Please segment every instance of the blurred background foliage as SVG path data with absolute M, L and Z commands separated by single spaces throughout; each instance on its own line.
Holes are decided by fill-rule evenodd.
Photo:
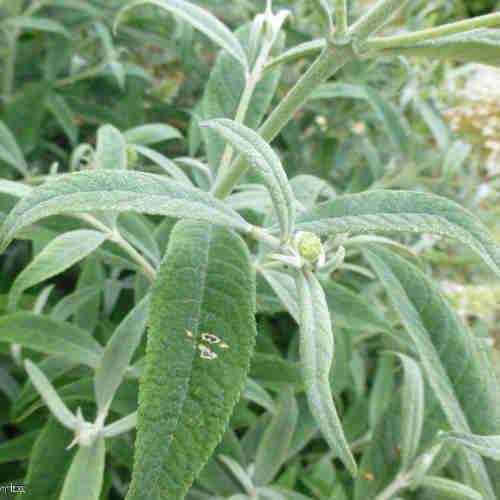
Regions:
M 137 10 L 112 34 L 112 20 L 126 0 L 0 0 L 1 121 L 12 131 L 26 160 L 28 171 L 19 173 L 0 153 L 0 178 L 36 185 L 50 174 L 88 167 L 85 145 L 94 146 L 97 128 L 107 122 L 123 131 L 147 123 L 168 123 L 182 132 L 183 138 L 158 145 L 156 149 L 167 156 L 206 156 L 197 123 L 202 114 L 201 101 L 216 55 L 215 46 L 188 25 L 149 6 Z M 343 68 L 335 78 L 323 86 L 273 143 L 280 152 L 289 177 L 311 173 L 328 181 L 337 193 L 350 193 L 376 188 L 399 188 L 430 191 L 449 197 L 478 214 L 500 240 L 500 68 L 401 58 L 358 60 Z M 500 345 L 500 287 L 492 282 L 485 266 L 459 245 L 431 237 L 408 236 L 404 241 L 412 251 L 410 258 L 433 273 L 462 315 L 480 336 Z M 96 257 L 54 279 L 46 301 L 53 304 L 76 287 L 102 281 L 107 289 L 102 303 L 88 303 L 79 320 L 83 324 L 95 323 L 97 338 L 107 340 L 114 326 L 128 310 L 141 284 L 115 272 Z M 351 322 L 340 319 L 339 336 L 347 365 L 333 384 L 338 394 L 350 388 L 338 401 L 346 405 L 345 428 L 350 438 L 362 447 L 369 420 L 370 391 L 381 364 L 370 357 L 370 327 L 364 337 L 346 335 Z M 497 10 L 500 2 L 493 0 L 412 0 L 399 18 L 384 29 L 385 33 L 420 29 Z M 323 443 L 309 439 L 307 449 L 288 463 L 278 480 L 279 485 L 322 499 L 331 492 L 337 475 Z M 279 309 L 270 296 L 259 316 L 260 335 L 254 377 L 266 369 L 266 356 L 288 352 L 292 360 L 296 347 L 295 324 L 287 314 L 265 315 Z M 285 26 L 287 47 L 321 36 L 320 22 L 311 0 L 274 1 L 275 9 L 286 8 L 292 13 Z M 17 387 L 7 347 L 1 345 L 0 374 L 6 373 L 0 392 L 0 435 L 5 438 L 39 428 L 47 418 L 39 411 L 13 426 L 8 391 L 9 383 Z M 378 304 L 388 320 L 395 321 L 386 305 L 378 300 L 377 289 L 356 248 L 347 249 L 346 264 L 335 272 L 335 281 Z M 0 260 L 0 308 L 4 307 L 12 280 L 48 239 L 41 236 L 37 242 L 17 241 Z M 210 10 L 233 29 L 246 23 L 265 7 L 264 0 L 202 0 L 194 2 Z M 101 498 L 113 498 L 126 483 L 132 461 L 132 439 L 117 439 L 110 455 L 116 467 Z M 255 435 L 245 434 L 241 443 L 249 458 L 255 450 L 254 440 L 266 421 L 247 400 L 241 400 L 231 426 L 239 432 L 250 426 Z M 310 62 L 302 60 L 284 66 L 274 100 L 278 102 Z M 209 464 L 226 484 L 212 484 L 214 474 L 203 473 L 198 483 L 209 491 L 220 488 L 229 493 L 238 490 L 230 476 L 219 471 L 221 465 Z M 27 463 L 21 461 L 0 465 L 0 479 L 23 477 Z M 22 307 L 32 308 L 44 290 L 39 286 L 23 296 Z M 83 369 L 71 370 L 58 380 L 59 388 L 82 378 Z M 16 198 L 3 193 L 0 197 L 0 217 L 11 209 Z M 350 1 L 353 17 L 363 12 L 372 1 Z M 59 216 L 55 229 L 48 221 L 44 227 L 49 231 L 72 225 L 70 220 Z M 301 422 L 307 434 L 309 422 Z M 361 319 L 368 323 L 377 317 Z

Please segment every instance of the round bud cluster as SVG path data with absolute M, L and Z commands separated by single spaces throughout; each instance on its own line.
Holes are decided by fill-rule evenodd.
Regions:
M 323 252 L 323 247 L 320 238 L 315 234 L 311 232 L 307 232 L 298 232 L 295 239 L 295 245 L 301 257 L 305 258 L 309 261 L 314 262 L 319 259 Z

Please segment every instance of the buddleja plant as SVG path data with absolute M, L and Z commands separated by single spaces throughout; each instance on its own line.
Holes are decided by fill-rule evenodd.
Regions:
M 208 164 L 196 157 L 166 158 L 150 145 L 180 136 L 172 126 L 150 124 L 121 132 L 108 124 L 98 129 L 96 149 L 85 146 L 86 169 L 72 173 L 52 175 L 34 188 L 25 183 L 3 180 L 0 189 L 20 199 L 3 221 L 0 235 L 3 252 L 14 238 L 44 231 L 49 241 L 17 276 L 10 289 L 7 314 L 0 319 L 0 340 L 10 343 L 11 356 L 23 365 L 30 379 L 13 404 L 18 419 L 39 408 L 35 388 L 53 416 L 35 440 L 26 479 L 27 494 L 35 498 L 98 499 L 110 488 L 104 484 L 106 451 L 126 467 L 131 444 L 124 438 L 137 426 L 132 480 L 126 498 L 130 500 L 192 498 L 307 499 L 277 473 L 320 432 L 339 464 L 337 472 L 318 468 L 318 477 L 336 476 L 331 490 L 325 492 L 310 479 L 308 485 L 321 498 L 416 498 L 415 494 L 494 500 L 500 493 L 500 393 L 485 347 L 456 314 L 431 280 L 419 267 L 388 248 L 400 244 L 376 233 L 429 233 L 456 240 L 477 254 L 495 275 L 500 275 L 500 250 L 479 219 L 453 201 L 425 192 L 378 190 L 337 196 L 328 182 L 309 175 L 289 180 L 282 162 L 270 143 L 318 88 L 348 62 L 392 55 L 419 55 L 463 61 L 498 62 L 499 34 L 488 27 L 500 24 L 498 13 L 407 34 L 377 38 L 372 36 L 408 3 L 401 0 L 382 0 L 349 27 L 346 0 L 336 0 L 334 16 L 327 1 L 315 2 L 325 37 L 283 51 L 282 26 L 289 12 L 273 12 L 271 4 L 235 34 L 209 12 L 184 0 L 138 0 L 128 3 L 116 16 L 115 31 L 120 29 L 130 11 L 147 3 L 165 10 L 201 32 L 222 48 L 192 127 L 205 138 Z M 18 311 L 23 292 L 92 255 L 136 275 L 136 304 L 102 344 L 83 325 L 93 322 L 88 306 L 101 292 L 98 266 L 90 259 L 82 286 L 42 316 L 50 289 L 41 294 L 32 313 Z M 344 414 L 345 362 L 349 341 L 337 324 L 389 338 L 377 366 L 371 394 L 368 432 L 353 441 L 352 417 Z M 252 358 L 257 335 L 256 309 L 266 310 L 265 302 L 289 313 L 299 326 L 299 340 L 285 360 L 269 346 Z M 371 269 L 364 272 L 378 279 L 392 312 L 386 320 L 378 308 L 331 278 L 353 248 Z M 317 57 L 263 122 L 277 83 L 280 65 L 312 55 Z M 266 410 L 240 441 L 229 423 L 232 415 L 245 425 L 249 418 L 238 404 L 241 395 Z M 0 127 L 2 160 L 24 166 L 24 157 L 8 127 Z M 61 440 L 77 452 L 57 455 L 49 466 L 64 470 L 64 481 L 47 480 L 46 454 Z M 51 381 L 80 366 L 90 368 L 94 375 L 56 391 Z M 56 235 L 40 223 L 44 218 L 66 214 L 67 231 Z M 390 111 L 369 88 L 362 93 L 386 118 Z M 218 101 L 218 86 L 228 84 L 235 102 Z M 147 323 L 148 327 L 146 355 L 135 356 Z M 162 174 L 135 170 L 143 157 Z M 48 355 L 36 364 L 23 355 L 23 349 Z M 89 408 L 72 408 L 71 397 L 93 403 Z M 77 171 L 81 166 L 82 148 L 77 148 L 72 163 Z M 111 479 L 116 489 L 126 490 L 116 471 Z M 111 310 L 117 297 L 108 290 L 106 307 Z M 16 446 L 31 446 L 34 436 L 26 435 Z M 140 378 L 138 409 L 132 400 Z M 362 362 L 354 356 L 350 364 L 362 371 Z M 353 405 L 350 412 L 366 414 L 364 407 Z M 274 400 L 262 386 L 280 394 Z M 397 386 L 401 396 L 390 402 Z

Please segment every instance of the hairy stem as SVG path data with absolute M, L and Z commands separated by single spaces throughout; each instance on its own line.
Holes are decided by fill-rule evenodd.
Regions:
M 348 30 L 347 8 L 347 4 L 346 0 L 336 0 L 335 15 L 335 29 L 336 27 L 335 34 L 337 39 L 342 39 L 346 34 Z
M 366 47 L 370 49 L 379 49 L 392 48 L 406 44 L 423 41 L 447 35 L 452 35 L 479 28 L 500 26 L 500 12 L 488 15 L 480 16 L 465 20 L 446 24 L 433 28 L 426 29 L 411 33 L 394 36 L 377 38 L 373 38 L 367 41 Z
M 273 140 L 285 125 L 292 119 L 295 114 L 304 104 L 317 86 L 331 76 L 349 61 L 356 57 L 350 46 L 344 46 L 334 47 L 327 46 L 302 77 L 288 93 L 260 128 L 259 132 L 264 139 L 269 142 Z M 230 168 L 220 180 L 214 191 L 214 195 L 220 198 L 226 197 L 231 191 L 248 167 L 247 161 L 241 159 Z
M 87 222 L 97 229 L 105 233 L 110 233 L 110 241 L 114 242 L 128 254 L 134 262 L 138 264 L 141 271 L 152 282 L 156 276 L 156 270 L 151 265 L 120 233 L 117 228 L 110 228 L 91 215 L 83 214 L 78 217 Z
M 375 500 L 389 500 L 395 496 L 400 490 L 408 486 L 408 480 L 406 476 L 402 475 L 398 475 L 384 490 L 375 497 Z

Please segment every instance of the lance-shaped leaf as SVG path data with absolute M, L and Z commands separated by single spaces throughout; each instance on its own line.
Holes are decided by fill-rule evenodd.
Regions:
M 288 240 L 293 231 L 294 209 L 294 196 L 285 172 L 277 155 L 265 140 L 255 131 L 232 120 L 222 118 L 203 122 L 201 126 L 206 126 L 214 130 L 229 141 L 239 152 L 246 156 L 257 173 L 269 190 L 280 225 L 283 242 Z
M 335 199 L 319 204 L 314 208 L 298 215 L 296 224 L 297 229 L 310 231 L 323 235 L 347 232 L 352 235 L 359 233 L 396 232 L 431 233 L 458 240 L 472 249 L 500 276 L 500 250 L 486 228 L 477 217 L 456 203 L 444 198 L 429 193 L 406 191 L 375 190 L 358 194 L 341 196 Z
M 395 254 L 383 248 L 370 247 L 364 254 L 380 279 L 393 306 L 397 312 L 417 352 L 423 372 L 453 431 L 471 433 L 496 434 L 500 429 L 500 419 L 499 388 L 487 353 L 481 350 L 477 341 L 427 277 L 417 268 Z M 484 462 L 476 453 L 466 451 L 464 464 L 475 488 L 487 499 L 493 500 L 500 485 L 499 464 L 488 463 L 489 478 Z
M 177 224 L 171 235 L 168 248 L 151 293 L 150 312 L 150 325 L 145 366 L 141 383 L 135 463 L 128 500 L 146 500 L 151 499 L 178 500 L 182 498 L 222 437 L 233 409 L 245 384 L 256 333 L 255 320 L 255 286 L 254 275 L 246 245 L 238 236 L 228 229 L 202 223 L 184 221 Z
M 136 152 L 145 157 L 157 165 L 166 173 L 176 180 L 183 183 L 192 184 L 189 178 L 182 169 L 177 166 L 173 161 L 161 154 L 154 150 L 147 147 L 142 146 L 135 144 L 130 145 Z
M 418 56 L 428 57 L 432 59 L 446 60 L 447 59 L 459 62 L 473 62 L 486 64 L 496 66 L 500 66 L 500 29 L 493 29 L 481 28 L 465 32 L 399 46 L 381 51 L 383 53 L 399 55 Z
M 76 429 L 78 424 L 77 418 L 73 415 L 63 402 L 61 398 L 43 372 L 33 363 L 29 360 L 25 360 L 25 367 L 31 381 L 54 416 L 62 425 L 69 429 Z
M 103 432 L 104 437 L 109 438 L 117 436 L 121 434 L 129 431 L 135 428 L 137 423 L 137 413 L 133 411 L 133 413 L 116 421 L 111 424 L 104 427 Z
M 9 296 L 9 308 L 14 309 L 22 293 L 27 289 L 43 281 L 64 271 L 87 256 L 96 249 L 107 239 L 108 235 L 99 231 L 87 230 L 75 230 L 63 234 L 57 237 L 49 243 L 17 277 L 11 288 Z
M 59 500 L 98 500 L 100 497 L 103 481 L 105 461 L 105 444 L 103 435 L 99 435 L 90 446 L 80 446 L 75 456 L 67 473 Z
M 264 69 L 265 71 L 282 64 L 296 61 L 300 59 L 313 56 L 318 54 L 326 47 L 326 40 L 323 38 L 319 39 L 315 39 L 295 46 L 285 51 L 281 54 L 277 56 L 267 63 Z
M 396 353 L 402 363 L 404 372 L 404 376 L 401 397 L 402 401 L 401 416 L 401 459 L 403 468 L 408 469 L 417 454 L 424 421 L 425 400 L 424 399 L 424 380 L 418 363 L 411 358 L 400 353 Z
M 125 140 L 121 132 L 111 125 L 105 125 L 100 127 L 97 134 L 97 142 L 95 156 L 94 155 L 95 166 L 100 169 L 111 169 L 125 170 L 127 167 L 127 153 Z
M 122 381 L 134 353 L 140 341 L 146 325 L 147 319 L 149 301 L 149 297 L 147 296 L 135 306 L 118 326 L 104 349 L 102 356 L 97 366 L 95 374 L 95 386 L 96 402 L 100 412 L 107 412 L 115 393 Z
M 71 324 L 58 321 L 39 315 L 24 312 L 5 315 L 0 318 L 0 342 L 16 343 L 24 347 L 47 354 L 63 356 L 68 359 L 91 367 L 95 367 L 102 353 L 102 347 L 88 332 Z
M 12 28 L 22 30 L 31 30 L 48 32 L 60 34 L 71 39 L 71 35 L 62 24 L 49 18 L 23 16 L 9 17 L 5 22 L 9 28 Z
M 147 4 L 157 6 L 168 11 L 187 22 L 204 34 L 233 56 L 247 70 L 248 64 L 246 54 L 238 40 L 232 32 L 220 21 L 209 12 L 188 1 L 180 0 L 134 0 L 124 7 L 118 14 L 115 21 L 115 27 L 120 23 L 121 19 L 126 12 L 138 6 Z
M 28 169 L 24 156 L 14 136 L 7 126 L 0 120 L 0 160 L 1 160 L 9 164 L 18 170 L 21 174 L 25 175 L 27 173 Z
M 130 211 L 190 218 L 229 226 L 246 231 L 250 226 L 241 216 L 207 193 L 193 187 L 184 185 L 161 176 L 139 172 L 91 170 L 69 174 L 64 174 L 46 182 L 20 201 L 9 214 L 0 230 L 0 252 L 8 245 L 17 231 L 47 216 L 68 212 L 73 213 L 98 210 L 122 212 Z
M 182 138 L 182 136 L 177 129 L 167 124 L 157 123 L 153 124 L 149 124 L 140 126 L 128 130 L 123 134 L 128 144 L 149 145 L 169 140 Z
M 497 461 L 500 461 L 500 435 L 493 435 L 489 436 L 483 435 L 478 435 L 454 432 L 441 433 L 440 438 L 446 441 L 450 441 L 453 443 L 457 443 L 481 454 L 482 456 L 490 458 Z
M 29 431 L 31 432 L 26 432 L 17 437 L 11 438 L 6 440 L 0 444 L 0 464 L 1 464 L 23 460 L 29 458 L 34 444 L 38 436 L 38 431 Z
M 292 388 L 283 391 L 276 413 L 267 427 L 258 446 L 255 461 L 255 467 L 254 480 L 255 484 L 259 486 L 268 484 L 272 481 L 287 458 L 289 450 L 298 420 L 298 406 Z
M 420 486 L 434 495 L 438 495 L 439 498 L 451 498 L 454 500 L 483 500 L 484 497 L 477 491 L 461 483 L 445 478 L 432 476 L 428 476 L 423 478 L 419 485 Z
M 300 354 L 303 378 L 309 405 L 312 414 L 315 418 L 320 429 L 328 443 L 351 473 L 355 476 L 357 467 L 344 434 L 333 400 L 329 380 L 329 373 L 333 358 L 334 342 L 330 316 L 323 289 L 317 279 L 311 271 L 305 270 L 298 273 L 296 280 L 299 300 L 300 316 Z

